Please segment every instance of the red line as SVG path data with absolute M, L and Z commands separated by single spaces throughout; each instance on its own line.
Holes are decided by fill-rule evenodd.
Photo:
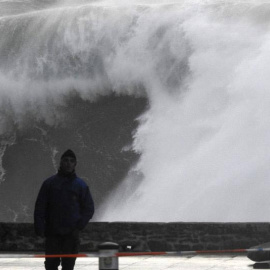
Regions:
M 167 252 L 161 251 L 163 252 L 119 252 L 112 255 L 113 256 L 121 257 L 128 256 L 140 256 L 149 255 L 147 256 L 156 255 L 165 255 L 170 254 L 177 253 L 181 254 L 182 252 L 184 256 L 184 254 L 189 252 L 189 251 L 171 252 Z M 228 253 L 240 253 L 247 252 L 247 249 L 233 249 L 231 250 L 206 250 L 190 251 L 190 252 L 200 254 Z M 86 254 L 53 254 L 49 255 L 34 255 L 35 258 L 49 258 L 68 257 L 72 258 L 83 257 L 88 257 L 88 255 Z
M 235 249 L 231 250 L 204 250 L 196 251 L 196 253 L 238 253 L 245 252 L 248 250 L 244 249 Z
M 119 252 L 121 253 L 117 253 L 114 255 L 119 257 L 128 256 L 135 256 L 150 255 L 166 255 L 166 252 L 125 252 L 123 253 Z

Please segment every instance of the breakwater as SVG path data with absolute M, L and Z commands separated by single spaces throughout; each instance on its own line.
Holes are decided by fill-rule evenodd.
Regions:
M 97 250 L 98 244 L 108 241 L 119 243 L 121 251 L 169 251 L 192 250 L 205 250 L 249 248 L 253 246 L 267 242 L 270 242 L 270 223 L 187 223 L 183 222 L 163 223 L 135 222 L 91 222 L 81 233 L 81 251 L 91 252 Z M 35 236 L 33 224 L 29 223 L 0 223 L 0 238 L 1 240 L 0 251 L 18 251 L 22 252 L 31 251 L 43 251 L 44 247 L 44 239 Z

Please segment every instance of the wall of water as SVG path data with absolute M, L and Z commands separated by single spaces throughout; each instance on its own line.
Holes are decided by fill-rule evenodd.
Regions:
M 110 195 L 101 201 L 95 219 L 103 221 L 256 221 L 269 221 L 269 170 L 270 155 L 267 147 L 270 142 L 268 117 L 270 112 L 269 51 L 270 36 L 269 31 L 270 5 L 261 1 L 137 1 L 80 1 L 75 4 L 70 1 L 47 2 L 43 1 L 1 1 L 0 5 L 5 5 L 5 12 L 1 12 L 0 23 L 0 85 L 1 119 L 0 124 L 2 161 L 9 148 L 20 143 L 20 134 L 27 134 L 35 122 L 56 130 L 64 124 L 71 131 L 73 114 L 68 114 L 70 101 L 75 95 L 74 108 L 81 102 L 94 105 L 100 97 L 117 95 L 143 98 L 138 104 L 143 104 L 136 112 L 137 105 L 132 106 L 133 115 L 129 118 L 131 122 L 146 109 L 145 99 L 149 100 L 147 109 L 138 119 L 138 126 L 132 125 L 127 133 L 133 134 L 132 145 L 129 151 L 134 154 L 127 163 L 127 173 L 123 173 L 117 183 L 109 189 Z M 54 153 L 59 142 L 53 137 L 52 142 Z M 2 162 L 2 179 L 8 174 Z M 117 158 L 123 159 L 120 154 L 123 145 L 117 149 Z M 18 152 L 14 151 L 9 160 L 10 164 Z M 102 192 L 97 192 L 96 198 L 103 196 Z M 133 164 L 138 154 L 140 158 L 137 163 Z M 90 140 L 85 132 L 83 138 Z M 105 126 L 104 116 L 100 121 Z M 87 108 L 83 114 L 89 115 Z

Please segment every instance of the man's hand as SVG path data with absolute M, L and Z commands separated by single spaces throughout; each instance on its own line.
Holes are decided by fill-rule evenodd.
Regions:
M 79 235 L 80 233 L 78 229 L 74 230 L 72 233 L 72 237 L 75 239 L 79 238 Z
M 44 238 L 45 237 L 44 232 L 40 232 L 36 233 L 38 237 Z

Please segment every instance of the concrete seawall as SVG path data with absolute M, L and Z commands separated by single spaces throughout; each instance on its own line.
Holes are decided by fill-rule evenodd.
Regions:
M 270 223 L 186 223 L 182 222 L 174 223 L 122 222 L 91 222 L 81 233 L 81 251 L 93 251 L 97 250 L 97 245 L 103 242 L 109 241 L 118 243 L 122 251 L 128 250 L 139 251 L 169 251 L 192 250 L 238 249 L 239 248 L 249 248 L 256 245 L 270 241 Z M 44 251 L 44 239 L 35 236 L 33 224 L 27 223 L 0 223 L 0 236 L 1 242 L 0 247 L 0 251 Z

